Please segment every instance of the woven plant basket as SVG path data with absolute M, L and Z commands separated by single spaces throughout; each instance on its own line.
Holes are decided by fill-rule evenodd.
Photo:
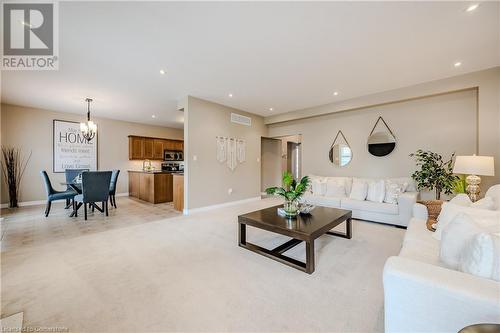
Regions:
M 428 212 L 427 229 L 433 232 L 436 230 L 431 226 L 436 223 L 437 223 L 437 218 L 439 215 L 441 211 L 441 207 L 444 201 L 442 200 L 422 200 L 424 201 L 419 201 L 417 202 L 426 206 Z

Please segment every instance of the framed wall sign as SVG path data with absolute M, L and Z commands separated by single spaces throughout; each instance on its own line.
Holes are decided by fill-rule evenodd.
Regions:
M 84 168 L 93 171 L 97 170 L 98 166 L 98 153 L 97 149 L 98 145 L 98 132 L 94 139 L 89 142 L 82 136 L 80 129 L 80 124 L 77 122 L 58 120 L 53 120 L 53 172 L 63 172 L 67 169 L 80 169 Z

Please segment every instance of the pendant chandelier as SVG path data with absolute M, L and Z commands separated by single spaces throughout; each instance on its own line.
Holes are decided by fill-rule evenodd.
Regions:
M 82 134 L 85 139 L 89 142 L 95 137 L 97 130 L 97 126 L 92 120 L 91 122 L 90 113 L 90 104 L 93 100 L 90 98 L 86 98 L 85 101 L 87 102 L 88 106 L 87 116 L 87 120 L 86 124 L 85 122 L 80 123 L 80 129 Z

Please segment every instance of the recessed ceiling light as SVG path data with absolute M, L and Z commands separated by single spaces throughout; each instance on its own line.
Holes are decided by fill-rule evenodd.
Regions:
M 270 109 L 269 107 L 269 111 L 273 111 L 273 110 L 272 106 Z
M 469 12 L 471 12 L 475 10 L 479 7 L 479 4 L 474 4 L 470 5 L 469 7 L 467 7 L 466 11 Z
M 339 94 L 336 90 L 334 93 L 333 91 L 333 95 L 336 96 Z
M 459 67 L 463 64 L 460 62 L 455 62 L 454 65 L 454 67 Z
M 154 119 L 155 117 L 156 119 L 156 115 L 155 115 L 150 116 Z
M 158 72 L 160 72 L 160 74 L 164 75 L 166 73 L 165 70 L 162 69 Z
M 234 94 L 230 93 L 229 92 L 228 97 L 232 98 L 234 96 L 232 95 Z

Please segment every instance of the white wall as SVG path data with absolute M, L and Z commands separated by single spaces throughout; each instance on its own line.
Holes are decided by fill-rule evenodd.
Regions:
M 19 202 L 25 202 L 42 200 L 46 199 L 45 189 L 39 172 L 43 169 L 47 171 L 54 187 L 60 190 L 65 189 L 59 183 L 64 181 L 64 173 L 52 173 L 52 123 L 53 119 L 73 121 L 83 121 L 86 116 L 11 105 L 1 104 L 1 144 L 21 148 L 24 153 L 33 152 L 22 181 Z M 101 118 L 95 118 L 98 128 L 98 166 L 100 170 L 121 169 L 116 193 L 128 193 L 128 169 L 142 169 L 142 161 L 128 161 L 128 135 L 139 135 L 175 139 L 183 139 L 183 130 Z M 1 203 L 9 202 L 6 187 L 2 179 L 1 188 Z M 159 161 L 155 164 L 159 168 Z
M 185 190 L 185 209 L 192 209 L 260 196 L 261 175 L 260 171 L 261 137 L 268 133 L 262 117 L 222 105 L 189 96 L 184 104 L 185 132 Z M 246 140 L 246 161 L 238 165 L 233 172 L 224 164 L 217 161 L 216 156 L 216 136 L 234 137 Z M 248 116 L 252 118 L 252 126 L 246 126 L 229 122 L 231 112 Z M 229 189 L 233 190 L 231 194 L 227 193 Z M 196 155 L 196 161 L 192 159 Z
M 418 149 L 432 150 L 449 157 L 454 150 L 457 154 L 471 154 L 475 152 L 476 140 L 476 90 L 466 91 L 377 107 L 368 108 L 352 112 L 345 112 L 268 126 L 271 136 L 297 133 L 302 135 L 302 157 L 304 174 L 374 177 L 409 176 L 414 169 L 414 160 L 408 155 Z M 383 117 L 397 138 L 396 149 L 387 157 L 375 157 L 367 152 L 367 138 L 379 116 Z M 328 152 L 338 130 L 342 130 L 352 149 L 353 157 L 351 163 L 344 167 L 336 167 L 330 162 Z
M 369 176 L 393 174 L 408 175 L 414 168 L 411 160 L 405 156 L 416 148 L 425 148 L 444 153 L 455 151 L 459 154 L 475 154 L 495 156 L 496 177 L 483 177 L 483 190 L 500 181 L 500 133 L 499 129 L 500 115 L 500 66 L 492 69 L 467 74 L 340 102 L 265 118 L 265 122 L 269 125 L 269 136 L 296 134 L 303 134 L 303 173 L 356 174 Z M 382 114 L 395 133 L 398 140 L 396 151 L 385 159 L 370 157 L 366 151 L 366 139 L 378 115 Z M 338 169 L 328 164 L 327 150 L 338 128 L 342 129 L 353 149 L 353 164 L 344 169 Z M 473 88 L 477 90 L 477 101 L 473 95 Z M 445 94 L 450 92 L 464 89 L 468 91 Z M 314 148 L 318 152 L 310 152 Z M 418 98 L 435 95 L 434 97 Z

